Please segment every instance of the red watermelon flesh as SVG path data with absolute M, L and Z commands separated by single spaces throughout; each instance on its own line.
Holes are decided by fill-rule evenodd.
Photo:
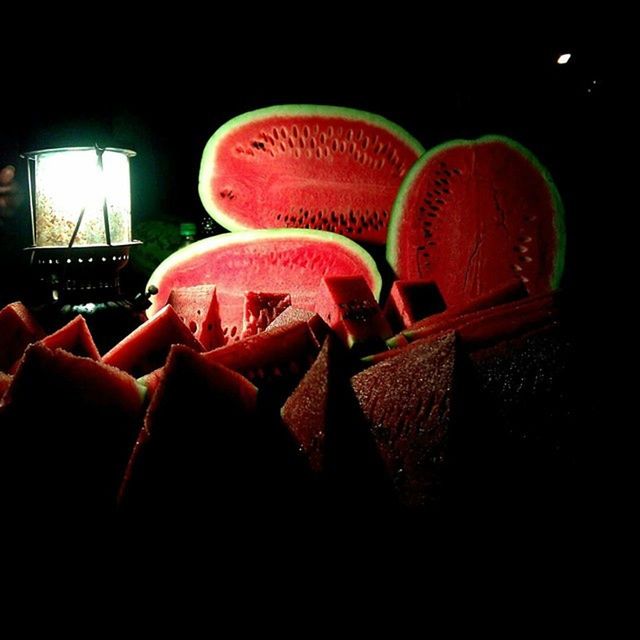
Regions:
M 443 312 L 446 306 L 437 285 L 429 280 L 395 280 L 393 284 L 384 309 L 385 316 L 395 331 L 406 328 L 422 318 Z
M 384 340 L 392 335 L 391 329 L 365 280 L 360 276 L 349 277 L 324 277 L 316 302 L 316 310 L 349 348 L 357 344 L 361 344 Z
M 170 349 L 173 344 L 184 344 L 198 351 L 203 351 L 202 346 L 197 339 L 181 320 L 171 306 L 166 306 L 152 318 L 141 325 L 105 354 L 103 358 L 104 363 L 128 372 L 137 377 L 144 375 L 163 365 Z
M 330 342 L 327 337 L 314 363 L 296 388 L 291 394 L 281 409 L 282 420 L 293 435 L 307 457 L 310 466 L 314 471 L 319 472 L 323 470 L 325 462 L 325 442 L 326 432 L 329 420 L 330 386 Z
M 44 336 L 44 332 L 28 309 L 20 302 L 13 302 L 0 310 L 0 371 L 9 371 L 17 360 L 19 360 L 27 346 Z
M 190 287 L 179 287 L 171 291 L 167 302 L 172 307 L 183 322 L 193 333 L 205 350 L 213 349 L 224 344 L 219 312 L 219 305 L 215 285 L 197 285 Z
M 63 349 L 75 355 L 88 357 L 94 360 L 100 360 L 100 355 L 94 341 L 85 319 L 82 315 L 78 315 L 59 330 L 47 336 L 41 340 L 41 344 L 52 349 L 59 348 Z
M 394 358 L 418 344 L 447 332 L 455 331 L 465 346 L 475 348 L 483 344 L 492 344 L 509 337 L 520 335 L 536 327 L 543 326 L 556 320 L 559 308 L 558 304 L 559 298 L 558 293 L 547 293 L 491 308 L 455 317 L 444 317 L 432 323 L 414 331 L 406 331 L 399 335 L 404 342 L 393 340 L 396 347 L 362 359 L 368 364 Z M 407 346 L 406 339 L 411 341 Z
M 321 345 L 329 329 L 323 319 L 316 313 L 295 307 L 290 306 L 274 319 L 265 330 L 268 332 L 280 327 L 297 322 L 306 322 L 317 341 Z
M 339 235 L 320 231 L 272 229 L 224 234 L 201 240 L 175 253 L 162 263 L 151 276 L 148 284 L 157 286 L 158 292 L 147 314 L 150 318 L 165 304 L 171 290 L 180 287 L 209 283 L 215 283 L 223 331 L 229 339 L 241 334 L 244 314 L 244 296 L 247 291 L 286 291 L 291 295 L 291 305 L 312 311 L 322 277 L 333 275 L 362 275 L 375 295 L 379 295 L 381 283 L 380 275 L 371 256 L 355 243 Z
M 130 459 L 120 490 L 120 501 L 143 517 L 149 513 L 168 518 L 167 526 L 181 526 L 182 522 L 171 522 L 170 518 L 179 512 L 185 515 L 210 521 L 215 515 L 219 500 L 232 500 L 237 497 L 234 492 L 250 469 L 245 468 L 248 463 L 247 454 L 251 447 L 257 391 L 244 377 L 216 363 L 207 362 L 203 355 L 181 345 L 172 348 L 167 360 L 166 374 L 151 402 Z
M 240 373 L 259 386 L 277 379 L 301 377 L 313 361 L 319 350 L 319 346 L 307 323 L 300 322 L 285 326 L 270 332 L 264 332 L 235 343 L 228 344 L 202 355 L 209 362 L 215 362 Z
M 203 154 L 199 180 L 200 196 L 207 212 L 224 227 L 232 231 L 253 228 L 292 227 L 332 231 L 362 241 L 381 244 L 385 242 L 389 214 L 402 179 L 424 150 L 421 145 L 400 127 L 377 115 L 350 109 L 310 105 L 285 105 L 255 111 L 236 117 L 218 129 L 207 144 Z
M 497 307 L 511 302 L 515 302 L 523 299 L 528 295 L 524 285 L 520 280 L 515 279 L 464 304 L 451 307 L 441 313 L 426 317 L 410 325 L 406 330 L 407 334 L 411 336 L 411 332 L 429 328 L 434 328 L 452 321 L 468 314 Z M 387 341 L 387 347 L 393 348 L 405 345 L 408 341 L 403 331 Z
M 237 342 L 233 342 L 203 354 L 205 360 L 219 364 L 242 374 L 259 387 L 272 386 L 281 383 L 289 386 L 292 381 L 297 381 L 306 371 L 320 349 L 320 345 L 306 322 L 299 321 L 284 325 L 271 331 L 264 332 Z M 153 396 L 165 374 L 165 367 L 161 367 L 140 378 L 140 383 L 146 387 L 148 397 Z
M 269 324 L 287 308 L 291 306 L 291 298 L 289 294 L 285 293 L 271 293 L 247 292 L 244 297 L 244 314 L 242 338 L 257 334 L 265 330 Z
M 496 331 L 496 336 L 501 335 L 497 327 L 504 322 L 513 323 L 514 326 L 526 326 L 531 323 L 537 318 L 544 319 L 557 314 L 560 297 L 559 293 L 544 293 L 490 308 L 463 314 L 457 317 L 443 318 L 438 322 L 434 317 L 434 322 L 423 326 L 415 330 L 408 330 L 403 332 L 405 337 L 411 341 L 453 329 L 459 331 L 467 327 L 483 327 L 489 338 L 494 326 Z
M 454 141 L 432 149 L 419 160 L 405 180 L 395 203 L 389 229 L 387 259 L 400 279 L 427 278 L 437 283 L 448 306 L 461 305 L 518 277 L 532 294 L 550 290 L 558 286 L 564 263 L 564 215 L 560 197 L 548 173 L 531 153 L 512 140 L 497 136 L 488 136 L 475 141 Z
M 446 461 L 448 436 L 452 421 L 452 409 L 456 355 L 455 336 L 451 332 L 433 341 L 424 341 L 416 348 L 404 351 L 400 356 L 372 366 L 352 378 L 352 386 L 363 414 L 401 502 L 410 507 L 423 507 L 438 497 L 442 469 Z

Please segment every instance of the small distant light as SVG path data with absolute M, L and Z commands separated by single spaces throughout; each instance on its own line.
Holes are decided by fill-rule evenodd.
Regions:
M 571 54 L 569 53 L 564 53 L 559 56 L 557 60 L 557 64 L 567 64 L 571 58 Z

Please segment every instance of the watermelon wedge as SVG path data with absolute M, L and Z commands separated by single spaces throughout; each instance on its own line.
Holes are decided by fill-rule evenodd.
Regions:
M 232 231 L 255 228 L 292 227 L 333 231 L 361 241 L 384 244 L 390 211 L 402 179 L 425 149 L 402 128 L 378 115 L 346 108 L 312 105 L 284 105 L 256 110 L 234 118 L 218 129 L 207 143 L 202 158 L 199 180 L 199 194 L 207 212 L 224 227 Z
M 213 349 L 224 344 L 224 340 L 220 323 L 218 303 L 215 285 L 201 285 L 203 286 L 183 287 L 172 290 L 168 299 L 168 303 L 187 327 L 192 331 L 205 350 Z
M 94 341 L 86 321 L 82 315 L 78 315 L 57 331 L 47 336 L 41 340 L 41 344 L 51 349 L 60 348 L 65 350 L 75 355 L 87 357 L 97 361 L 100 360 L 100 355 Z
M 454 334 L 450 333 L 431 341 L 424 341 L 416 348 L 404 351 L 401 356 L 374 365 L 352 378 L 352 386 L 359 404 L 401 503 L 412 508 L 424 507 L 439 497 L 443 468 L 447 458 L 448 442 L 453 413 L 454 377 L 456 366 L 456 343 Z
M 166 306 L 155 316 L 142 324 L 105 354 L 103 358 L 104 363 L 128 372 L 137 377 L 144 375 L 163 365 L 173 344 L 183 344 L 198 351 L 203 351 L 202 345 L 178 316 L 171 306 Z
M 61 349 L 52 350 L 38 343 L 28 348 L 0 406 L 2 426 L 2 473 L 6 474 L 0 491 L 4 506 L 9 500 L 18 512 L 28 517 L 52 515 L 57 523 L 65 516 L 80 518 L 90 514 L 109 514 L 115 507 L 118 487 L 143 416 L 143 395 L 134 378 L 124 372 L 88 358 L 73 355 Z
M 196 242 L 177 252 L 160 264 L 149 280 L 149 285 L 154 285 L 159 289 L 147 314 L 150 318 L 164 305 L 171 290 L 180 287 L 202 284 L 216 284 L 222 328 L 229 340 L 242 332 L 244 318 L 244 296 L 247 291 L 277 291 L 290 293 L 291 305 L 312 311 L 322 277 L 362 275 L 377 299 L 380 291 L 381 277 L 371 256 L 353 241 L 336 234 L 321 231 L 273 229 L 219 235 Z
M 431 149 L 415 164 L 403 183 L 394 206 L 389 228 L 387 258 L 400 279 L 431 279 L 438 285 L 448 307 L 462 304 L 516 278 L 520 278 L 531 294 L 557 288 L 563 271 L 565 242 L 563 206 L 557 190 L 549 174 L 529 151 L 514 141 L 500 136 L 487 136 L 474 141 L 456 140 Z
M 20 302 L 14 302 L 0 309 L 0 371 L 8 372 L 14 364 L 22 355 L 27 346 L 44 336 L 44 332 L 28 309 Z

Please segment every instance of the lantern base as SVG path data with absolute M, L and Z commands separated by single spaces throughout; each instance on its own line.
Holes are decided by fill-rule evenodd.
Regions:
M 88 301 L 97 302 L 120 298 L 120 289 L 119 272 L 128 263 L 130 247 L 141 244 L 136 241 L 130 244 L 114 245 L 96 245 L 76 247 L 28 247 L 26 251 L 31 251 L 31 263 L 36 284 L 36 296 L 44 303 L 74 304 Z
M 79 314 L 85 317 L 99 350 L 105 352 L 144 321 L 144 310 L 150 306 L 148 298 L 152 293 L 138 293 L 133 299 L 129 299 L 121 293 L 119 273 L 128 261 L 130 247 L 141 243 L 135 242 L 127 245 L 105 245 L 67 248 L 33 247 L 26 248 L 31 252 L 31 262 L 35 284 L 29 306 L 47 331 L 55 331 Z

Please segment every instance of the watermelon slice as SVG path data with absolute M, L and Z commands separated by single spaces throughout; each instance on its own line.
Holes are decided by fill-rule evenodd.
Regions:
M 168 299 L 168 304 L 172 307 L 183 322 L 192 332 L 206 350 L 212 349 L 225 344 L 220 323 L 219 309 L 215 285 L 199 285 L 201 286 L 183 287 L 172 289 Z
M 329 423 L 330 397 L 330 341 L 327 337 L 315 361 L 300 383 L 286 401 L 281 410 L 282 420 L 294 436 L 302 451 L 306 454 L 311 468 L 317 472 L 321 471 L 325 464 L 325 443 L 326 431 Z
M 407 506 L 415 508 L 423 507 L 438 497 L 442 470 L 446 460 L 448 434 L 452 421 L 452 403 L 456 354 L 455 337 L 452 332 L 432 341 L 424 341 L 419 347 L 406 351 L 400 356 L 375 365 L 352 378 L 352 387 L 401 502 Z
M 199 175 L 199 194 L 207 212 L 224 227 L 232 231 L 255 228 L 292 227 L 332 231 L 362 241 L 380 244 L 385 243 L 389 214 L 402 179 L 424 150 L 416 140 L 396 124 L 374 114 L 345 108 L 311 105 L 284 105 L 252 111 L 232 119 L 215 132 L 205 147 Z
M 428 280 L 395 280 L 393 284 L 384 309 L 385 316 L 394 330 L 404 329 L 421 319 L 444 311 L 446 306 L 437 285 L 433 282 Z
M 143 395 L 135 380 L 124 372 L 88 358 L 76 356 L 60 349 L 52 350 L 40 344 L 34 344 L 27 349 L 13 380 L 2 401 L 3 473 L 7 473 L 9 484 L 3 483 L 3 496 L 11 499 L 18 510 L 34 516 L 52 512 L 57 519 L 64 514 L 76 517 L 91 514 L 112 512 L 116 504 L 117 490 L 142 419 Z
M 20 302 L 13 302 L 0 310 L 0 371 L 9 371 L 17 360 L 21 357 L 27 346 L 44 336 L 44 332 L 28 309 Z
M 290 306 L 274 319 L 264 331 L 270 332 L 280 327 L 297 322 L 306 322 L 319 345 L 323 342 L 326 335 L 329 329 L 323 319 L 316 313 L 296 307 Z
M 202 351 L 203 347 L 178 316 L 171 306 L 165 306 L 158 314 L 141 325 L 105 354 L 103 358 L 104 363 L 128 372 L 137 377 L 144 375 L 163 365 L 173 344 L 184 344 L 198 351 Z
M 349 348 L 359 345 L 365 348 L 382 342 L 391 336 L 391 329 L 371 291 L 361 276 L 349 277 L 324 277 L 316 302 L 316 310 Z
M 161 264 L 151 276 L 148 284 L 157 286 L 158 292 L 147 314 L 151 318 L 165 303 L 172 288 L 208 283 L 216 284 L 222 327 L 228 337 L 233 338 L 243 330 L 244 296 L 247 291 L 285 291 L 290 294 L 292 305 L 313 311 L 315 299 L 321 279 L 325 276 L 362 275 L 377 298 L 381 284 L 380 275 L 371 256 L 355 243 L 339 235 L 322 231 L 273 229 L 219 235 L 199 241 L 175 253 Z
M 237 498 L 236 490 L 251 471 L 247 454 L 252 446 L 252 433 L 255 427 L 256 388 L 240 375 L 218 364 L 207 362 L 204 357 L 183 345 L 173 347 L 167 361 L 166 374 L 149 407 L 120 489 L 120 499 L 128 508 L 169 518 L 178 514 L 210 521 L 214 516 L 221 500 L 232 501 Z M 183 523 L 166 521 L 169 526 Z
M 401 342 L 394 336 L 392 348 L 373 355 L 362 358 L 363 363 L 370 364 L 397 357 L 406 351 L 415 348 L 425 340 L 430 340 L 447 332 L 455 331 L 465 347 L 477 348 L 498 342 L 512 336 L 518 336 L 555 322 L 558 317 L 560 295 L 556 292 L 543 294 L 498 306 L 452 317 L 445 313 L 433 317 L 433 322 L 426 324 L 415 330 L 408 330 L 400 334 Z
M 269 293 L 247 292 L 244 298 L 244 312 L 242 338 L 254 335 L 266 329 L 269 324 L 287 308 L 291 306 L 291 298 L 289 294 L 283 293 Z
M 306 322 L 299 321 L 287 324 L 268 332 L 264 332 L 237 342 L 231 342 L 226 345 L 203 354 L 205 360 L 219 364 L 240 373 L 261 388 L 268 388 L 275 395 L 276 386 L 290 391 L 313 361 L 320 347 L 319 343 Z M 153 396 L 165 375 L 165 366 L 155 370 L 140 378 L 139 382 L 146 387 L 148 397 Z
M 578 476 L 575 462 L 576 442 L 584 442 L 586 409 L 589 405 L 589 394 L 585 394 L 585 385 L 575 383 L 580 376 L 575 349 L 563 330 L 555 324 L 471 353 L 471 360 L 486 417 L 479 418 L 485 426 L 482 440 L 474 448 L 474 457 L 485 461 L 482 473 L 490 501 L 502 510 L 507 504 L 511 515 L 525 509 L 528 517 L 535 508 L 547 513 L 555 504 L 563 514 L 574 502 L 577 494 L 566 496 Z M 473 503 L 480 501 L 472 495 Z M 590 466 L 588 474 L 594 473 Z
M 404 181 L 393 209 L 387 247 L 387 259 L 400 279 L 428 278 L 436 282 L 448 306 L 462 304 L 517 277 L 525 283 L 530 294 L 557 288 L 563 271 L 565 242 L 563 207 L 557 190 L 548 173 L 530 152 L 512 140 L 498 136 L 487 136 L 474 141 L 453 141 L 432 149 L 417 162 Z
M 87 357 L 97 361 L 100 360 L 100 355 L 94 341 L 86 321 L 82 315 L 77 315 L 74 319 L 57 331 L 47 336 L 41 340 L 41 344 L 52 349 L 59 348 L 63 349 L 75 355 Z

